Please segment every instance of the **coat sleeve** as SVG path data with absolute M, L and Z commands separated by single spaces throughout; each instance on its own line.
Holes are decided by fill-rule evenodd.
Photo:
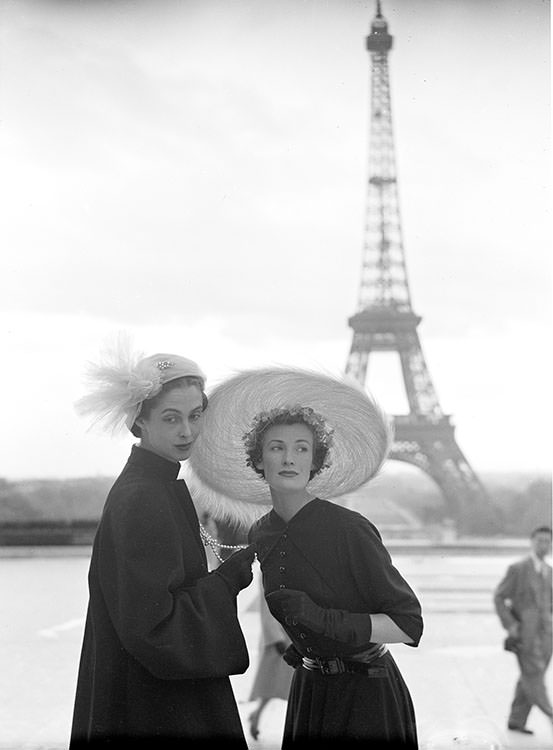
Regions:
M 388 615 L 402 631 L 406 633 L 413 641 L 408 646 L 417 646 L 423 633 L 423 623 L 420 603 L 414 592 L 392 563 L 390 555 L 383 543 L 377 528 L 360 516 L 356 522 L 351 521 L 343 526 L 340 542 L 340 553 L 355 582 L 358 589 L 367 602 L 368 614 L 382 613 Z
M 246 645 L 237 617 L 236 601 L 221 576 L 206 573 L 195 580 L 185 563 L 185 552 L 190 568 L 191 550 L 195 548 L 196 541 L 190 532 L 190 549 L 183 550 L 183 535 L 177 528 L 168 497 L 158 490 L 149 492 L 147 487 L 141 486 L 121 491 L 104 515 L 98 555 L 98 569 L 100 585 L 110 618 L 123 647 L 146 669 L 159 679 L 186 679 L 224 676 L 245 672 L 249 663 Z
M 513 612 L 512 606 L 512 602 L 516 594 L 518 574 L 518 566 L 515 564 L 509 566 L 503 578 L 498 585 L 494 593 L 494 605 L 499 618 L 504 628 L 508 630 L 512 625 L 519 621 Z

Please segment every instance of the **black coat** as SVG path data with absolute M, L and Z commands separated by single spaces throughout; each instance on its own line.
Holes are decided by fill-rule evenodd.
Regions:
M 179 739 L 179 747 L 190 747 L 195 739 L 223 739 L 232 747 L 246 748 L 241 723 L 228 675 L 244 673 L 249 663 L 246 645 L 237 617 L 236 600 L 222 578 L 214 572 L 208 573 L 205 551 L 199 533 L 198 519 L 185 482 L 176 478 L 180 466 L 135 445 L 126 466 L 109 493 L 94 542 L 89 573 L 89 602 L 80 664 L 70 749 L 102 745 L 116 746 L 121 738 L 148 741 L 155 738 L 155 747 Z
M 413 591 L 394 566 L 376 527 L 360 514 L 330 502 L 314 499 L 305 506 L 286 524 L 273 510 L 257 522 L 250 532 L 250 540 L 256 543 L 266 594 L 284 588 L 305 591 L 318 606 L 356 613 L 385 613 L 418 645 L 423 629 L 420 605 Z M 343 745 L 381 741 L 412 748 L 417 746 L 415 717 L 410 695 L 390 652 L 373 662 L 372 676 L 353 674 L 326 675 L 297 667 L 289 699 L 283 747 L 310 747 L 310 740 L 317 748 L 339 740 Z M 345 659 L 371 645 L 367 643 L 348 645 L 314 632 L 300 622 L 289 624 L 281 620 L 296 650 L 303 656 L 328 658 L 338 656 Z

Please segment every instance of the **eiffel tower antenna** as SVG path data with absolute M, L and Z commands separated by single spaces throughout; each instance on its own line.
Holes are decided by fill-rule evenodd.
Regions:
M 451 516 L 455 518 L 459 531 L 466 533 L 482 532 L 478 526 L 489 513 L 490 506 L 486 491 L 456 443 L 450 417 L 443 413 L 426 364 L 417 330 L 422 318 L 413 312 L 406 267 L 399 206 L 388 66 L 388 54 L 394 42 L 381 9 L 381 1 L 377 0 L 376 11 L 366 43 L 372 62 L 369 152 L 366 214 L 360 286 L 357 312 L 347 320 L 354 334 L 345 371 L 365 386 L 370 353 L 386 351 L 398 353 L 409 410 L 409 414 L 394 416 L 395 438 L 390 457 L 417 466 L 431 476 L 440 488 Z

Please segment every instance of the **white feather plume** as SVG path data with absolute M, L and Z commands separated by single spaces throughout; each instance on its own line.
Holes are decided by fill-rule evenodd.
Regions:
M 229 525 L 235 528 L 248 530 L 256 520 L 271 510 L 272 505 L 254 504 L 236 498 L 232 498 L 211 488 L 201 481 L 192 468 L 188 460 L 182 467 L 180 476 L 185 480 L 190 492 L 199 515 L 204 511 L 215 520 Z
M 101 423 L 104 428 L 114 433 L 122 429 L 128 417 L 148 395 L 153 395 L 153 391 L 159 385 L 150 380 L 146 381 L 135 372 L 138 361 L 145 356 L 140 352 L 133 352 L 131 338 L 127 333 L 119 333 L 114 343 L 106 343 L 98 363 L 88 362 L 85 377 L 89 392 L 75 403 L 75 410 L 81 415 L 93 417 L 91 426 Z

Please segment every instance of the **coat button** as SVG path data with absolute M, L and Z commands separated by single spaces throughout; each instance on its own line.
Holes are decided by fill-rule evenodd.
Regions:
M 281 589 L 285 589 L 286 588 L 285 584 L 280 584 L 279 588 Z
M 311 647 L 307 647 L 306 650 L 308 653 L 312 653 L 313 649 Z
M 281 549 L 280 553 L 279 553 L 281 557 L 285 557 L 286 555 L 286 551 L 282 550 Z
M 300 638 L 303 639 L 307 638 L 307 637 L 306 633 L 302 632 L 300 634 Z
M 284 574 L 286 569 L 284 566 L 280 566 L 279 570 L 281 574 Z

